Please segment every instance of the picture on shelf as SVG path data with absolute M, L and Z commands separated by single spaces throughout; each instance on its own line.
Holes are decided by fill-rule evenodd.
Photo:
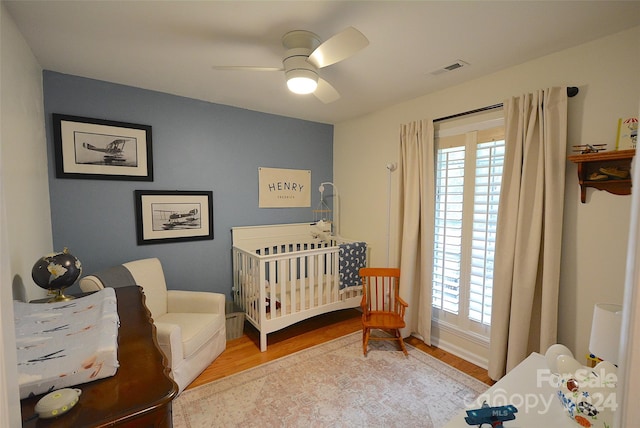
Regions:
M 625 119 L 619 119 L 618 122 L 616 144 L 616 150 L 624 150 L 635 149 L 637 141 L 638 121 L 638 117 L 633 117 Z

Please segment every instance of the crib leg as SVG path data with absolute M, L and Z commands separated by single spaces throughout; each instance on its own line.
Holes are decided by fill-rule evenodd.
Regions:
M 267 349 L 267 334 L 262 332 L 260 332 L 260 346 L 261 352 L 265 352 Z

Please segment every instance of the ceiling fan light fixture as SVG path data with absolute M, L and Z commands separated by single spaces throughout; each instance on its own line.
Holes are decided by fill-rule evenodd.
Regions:
M 349 27 L 321 43 L 319 36 L 306 30 L 296 30 L 286 33 L 282 38 L 282 45 L 286 50 L 283 57 L 283 68 L 242 66 L 214 66 L 215 69 L 224 70 L 234 70 L 284 71 L 288 89 L 292 92 L 298 94 L 308 94 L 313 93 L 316 98 L 326 104 L 334 102 L 340 98 L 338 91 L 327 81 L 319 77 L 318 70 L 346 59 L 355 54 L 369 44 L 367 38 L 355 28 Z
M 287 85 L 290 91 L 297 94 L 309 94 L 314 92 L 317 87 L 318 75 L 314 72 L 310 70 L 300 69 L 291 70 L 286 73 Z

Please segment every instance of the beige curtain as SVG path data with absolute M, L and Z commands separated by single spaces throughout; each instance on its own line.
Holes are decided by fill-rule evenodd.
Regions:
M 523 360 L 533 351 L 544 353 L 557 339 L 557 321 L 566 159 L 567 112 L 567 95 L 565 87 L 546 89 L 504 101 L 506 150 L 496 238 L 489 366 L 489 376 L 497 380 Z
M 398 235 L 399 263 L 401 271 L 400 296 L 409 303 L 405 316 L 407 326 L 401 333 L 405 337 L 413 333 L 421 337 L 426 343 L 430 345 L 431 324 L 433 239 L 434 233 L 434 196 L 435 188 L 434 165 L 434 129 L 432 120 L 421 120 L 401 126 L 400 138 L 399 175 L 399 231 Z

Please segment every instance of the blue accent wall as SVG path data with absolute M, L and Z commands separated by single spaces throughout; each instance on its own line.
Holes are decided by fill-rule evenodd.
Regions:
M 60 251 L 64 247 L 81 260 L 85 275 L 125 262 L 141 258 L 158 257 L 162 262 L 169 289 L 215 291 L 230 295 L 232 283 L 231 248 L 231 226 L 290 223 L 313 221 L 313 208 L 319 200 L 318 186 L 324 181 L 332 181 L 333 126 L 246 110 L 152 91 L 47 71 L 43 71 L 45 119 L 46 123 L 51 209 L 54 249 Z M 150 182 L 56 178 L 52 118 L 55 113 L 147 125 L 152 126 L 154 182 Z M 134 190 L 213 190 L 214 240 L 209 240 L 137 246 L 134 206 Z M 312 170 L 311 208 L 258 208 L 258 171 L 259 167 Z M 79 291 L 76 284 L 69 292 Z

